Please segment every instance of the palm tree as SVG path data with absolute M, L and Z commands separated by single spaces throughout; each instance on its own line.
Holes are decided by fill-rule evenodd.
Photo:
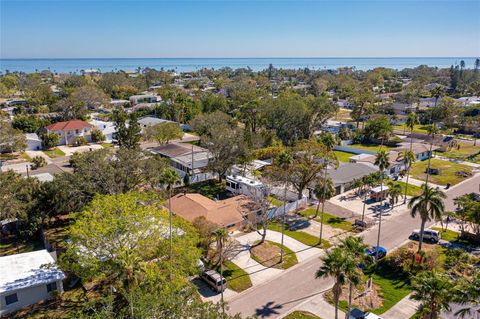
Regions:
M 326 179 L 323 178 L 318 181 L 314 189 L 314 193 L 318 200 L 317 208 L 316 209 L 315 218 L 318 217 L 318 214 L 320 203 L 322 204 L 322 211 L 320 223 L 319 243 L 321 247 L 323 233 L 324 211 L 324 207 L 325 201 L 329 199 L 335 195 L 335 188 L 332 180 L 330 177 Z
M 363 177 L 362 179 L 362 183 L 364 186 L 364 195 L 362 217 L 362 223 L 364 220 L 366 205 L 367 197 L 368 193 L 367 191 L 367 187 L 371 186 L 374 182 L 374 178 L 372 174 L 370 174 L 368 175 Z
M 172 224 L 173 214 L 171 208 L 171 204 L 172 190 L 173 186 L 174 186 L 180 183 L 180 179 L 178 175 L 174 170 L 170 168 L 166 168 L 164 172 L 163 172 L 160 180 L 161 184 L 165 185 L 168 192 L 169 200 L 168 198 L 169 218 L 169 226 L 170 248 L 170 259 L 172 262 L 173 254 L 173 243 Z
M 340 241 L 339 247 L 343 248 L 352 258 L 356 264 L 362 263 L 367 260 L 368 256 L 364 253 L 367 248 L 367 245 L 365 245 L 362 237 L 356 237 L 350 236 Z M 348 310 L 346 314 L 346 319 L 349 319 L 352 305 L 353 287 L 359 285 L 362 279 L 362 274 L 357 266 L 354 271 L 347 273 L 347 278 L 349 282 L 349 291 Z
M 412 148 L 412 142 L 410 145 L 410 150 L 405 150 L 400 152 L 398 156 L 397 161 L 403 161 L 405 168 L 406 166 L 407 175 L 404 200 L 404 204 L 406 203 L 408 191 L 409 181 L 409 177 L 410 171 L 412 164 L 416 161 L 416 157 L 415 153 L 411 150 Z
M 281 250 L 280 263 L 283 262 L 284 248 L 283 244 L 284 242 L 284 234 L 286 218 L 287 191 L 289 171 L 293 160 L 292 156 L 287 152 L 284 152 L 279 155 L 278 160 L 278 165 L 282 170 L 284 174 L 284 208 L 282 218 L 282 225 L 281 246 Z
M 228 237 L 228 234 L 225 228 L 219 228 L 214 231 L 214 235 L 216 239 L 217 243 L 217 250 L 219 253 L 220 275 L 223 279 L 223 250 L 224 244 Z M 221 297 L 222 311 L 224 315 L 225 313 L 225 308 L 224 297 L 223 288 L 222 286 L 221 293 Z
M 383 187 L 384 171 L 390 166 L 388 154 L 386 151 L 381 149 L 382 150 L 379 150 L 376 156 L 375 162 L 374 164 L 379 167 L 381 173 L 380 180 L 380 188 L 381 196 L 383 196 Z M 382 209 L 380 209 L 379 218 L 378 236 L 377 239 L 377 246 L 380 246 L 381 223 L 382 213 Z M 377 252 L 377 256 L 375 257 L 378 257 L 378 249 Z M 383 197 L 381 201 L 382 203 L 383 201 Z
M 476 270 L 472 275 L 471 279 L 464 278 L 460 280 L 459 288 L 457 293 L 455 297 L 455 301 L 461 304 L 462 308 L 455 312 L 455 316 L 459 316 L 460 318 L 464 319 L 466 315 L 470 316 L 473 309 L 471 308 L 475 305 L 478 304 L 478 300 L 480 300 L 480 270 Z
M 428 126 L 427 130 L 430 137 L 430 142 L 429 155 L 427 165 L 426 179 L 425 182 L 427 185 L 428 183 L 430 172 L 430 166 L 432 154 L 433 144 L 435 136 L 438 132 L 439 131 L 435 123 L 431 124 L 433 125 Z
M 447 275 L 439 273 L 435 271 L 425 271 L 414 277 L 412 286 L 413 292 L 411 296 L 411 299 L 421 302 L 420 307 L 423 313 L 427 315 L 429 319 L 437 319 L 442 310 L 450 311 L 450 304 L 453 300 L 454 296 L 452 293 L 454 286 Z
M 412 197 L 409 202 L 408 206 L 411 210 L 411 215 L 414 219 L 418 213 L 421 218 L 421 225 L 418 251 L 420 252 L 422 249 L 423 237 L 423 233 L 425 226 L 426 222 L 432 219 L 438 220 L 441 219 L 445 209 L 444 202 L 446 196 L 444 192 L 437 188 L 431 188 L 426 184 L 422 185 L 423 190 L 422 194 L 417 196 Z
M 402 189 L 400 184 L 397 182 L 393 181 L 389 181 L 388 185 L 389 189 L 390 204 L 391 204 L 393 210 L 394 205 L 398 202 L 398 198 L 400 197 L 402 193 Z
M 342 287 L 348 280 L 348 274 L 352 273 L 356 270 L 357 266 L 351 255 L 348 254 L 344 248 L 337 247 L 327 252 L 327 254 L 320 259 L 323 261 L 321 268 L 316 272 L 316 278 L 321 278 L 334 277 L 334 285 L 332 289 L 335 305 L 335 319 L 338 319 L 338 307 L 340 295 L 341 295 Z

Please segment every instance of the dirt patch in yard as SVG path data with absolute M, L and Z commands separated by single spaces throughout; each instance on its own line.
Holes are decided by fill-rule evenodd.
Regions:
M 280 244 L 268 241 L 266 241 L 259 245 L 254 244 L 250 251 L 253 259 L 259 263 L 266 267 L 272 267 L 282 269 L 286 269 L 296 264 L 297 262 L 296 256 L 294 252 L 284 246 L 284 253 L 283 260 L 284 261 L 280 262 L 281 252 L 281 246 Z
M 381 295 L 380 290 L 378 286 L 374 284 L 368 293 L 365 293 L 365 285 L 363 284 L 353 288 L 352 303 L 352 307 L 363 309 L 377 309 L 383 306 L 383 299 Z M 347 309 L 348 305 L 349 289 L 349 285 L 344 285 L 342 288 L 342 292 L 340 298 L 340 308 Z M 331 290 L 325 294 L 326 299 L 333 305 L 333 294 Z

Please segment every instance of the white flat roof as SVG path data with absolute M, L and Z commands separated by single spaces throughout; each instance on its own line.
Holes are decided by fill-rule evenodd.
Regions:
M 30 176 L 36 178 L 41 182 L 52 181 L 54 180 L 54 176 L 52 174 L 48 173 L 42 173 L 38 174 L 32 175 Z
M 379 186 L 371 189 L 371 192 L 375 193 L 379 193 L 381 190 L 385 191 L 389 189 L 389 187 L 384 185 L 385 186 L 381 187 Z
M 41 250 L 37 251 L 1 257 L 0 258 L 0 293 L 16 290 L 48 283 L 64 279 L 65 275 L 56 265 L 55 261 L 47 250 Z M 50 265 L 47 267 L 41 265 Z
M 240 183 L 247 184 L 253 186 L 260 186 L 264 185 L 260 182 L 246 177 L 244 177 L 239 175 L 235 175 L 235 176 L 230 175 L 226 177 L 228 178 L 227 179 Z

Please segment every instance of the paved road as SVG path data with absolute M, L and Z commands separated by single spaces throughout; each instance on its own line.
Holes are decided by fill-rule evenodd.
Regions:
M 454 201 L 453 203 L 454 198 L 458 197 L 467 193 L 476 192 L 480 192 L 480 172 L 474 176 L 474 177 L 454 186 L 450 189 L 446 191 L 448 198 L 446 202 L 446 210 L 451 211 L 455 209 Z
M 315 273 L 321 265 L 319 257 L 314 258 L 291 268 L 279 276 L 263 284 L 246 291 L 229 300 L 230 314 L 241 313 L 243 317 L 255 315 L 261 318 L 275 318 L 279 315 L 285 313 L 297 305 L 323 292 L 331 287 L 332 281 L 328 279 L 315 279 Z M 382 223 L 381 245 L 390 250 L 402 245 L 408 237 L 413 229 L 419 228 L 420 224 L 419 218 L 413 219 L 409 214 L 409 210 L 405 210 Z M 448 190 L 447 206 L 453 206 L 453 198 L 478 189 L 480 181 L 480 174 L 473 178 Z M 375 245 L 377 240 L 378 226 L 374 226 L 363 234 L 365 242 L 371 245 Z

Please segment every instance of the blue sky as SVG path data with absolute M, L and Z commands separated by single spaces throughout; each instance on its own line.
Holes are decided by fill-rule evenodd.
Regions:
M 101 1 L 97 0 L 69 1 L 46 1 L 0 0 L 1 30 L 0 57 L 5 58 L 137 57 L 333 57 L 480 56 L 480 0 L 469 1 L 457 0 L 422 1 L 418 0 L 336 1 L 199 1 Z

